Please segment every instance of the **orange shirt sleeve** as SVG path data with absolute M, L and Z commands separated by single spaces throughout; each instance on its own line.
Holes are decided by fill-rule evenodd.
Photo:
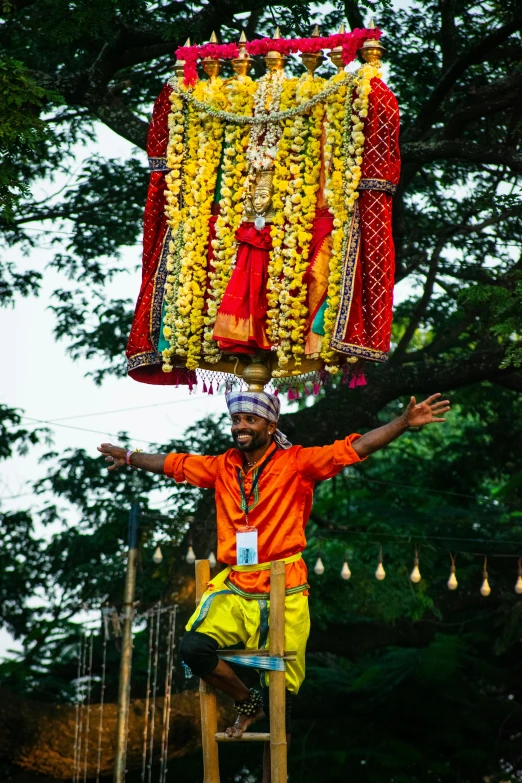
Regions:
M 296 455 L 297 470 L 303 477 L 313 480 L 323 480 L 331 478 L 339 473 L 343 467 L 362 460 L 352 446 L 353 441 L 361 437 L 359 434 L 351 434 L 343 440 L 339 440 L 328 446 L 304 448 L 300 449 Z
M 164 465 L 164 474 L 175 479 L 176 483 L 185 482 L 201 488 L 214 488 L 218 472 L 218 457 L 193 455 L 184 453 L 176 453 L 172 452 L 166 457 Z

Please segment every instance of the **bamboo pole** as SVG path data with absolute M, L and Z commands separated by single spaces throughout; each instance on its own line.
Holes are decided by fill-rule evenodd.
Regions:
M 270 742 L 271 764 L 271 783 L 287 783 L 287 752 L 285 704 L 286 704 L 285 671 L 270 671 L 269 678 L 270 704 Z M 269 650 L 271 656 L 283 656 L 285 641 L 285 601 L 286 579 L 286 566 L 284 562 L 279 561 L 271 563 L 270 586 L 270 611 Z
M 136 575 L 138 529 L 139 521 L 139 506 L 138 502 L 133 502 L 130 511 L 128 533 L 129 538 L 127 564 L 124 593 L 122 641 L 118 696 L 118 716 L 114 773 L 114 783 L 123 783 L 125 775 L 130 694 L 132 654 L 132 629 Z
M 204 774 L 203 783 L 220 783 L 218 745 L 216 740 L 217 726 L 217 710 L 215 690 L 201 679 L 199 688 L 200 696 L 202 743 Z M 198 603 L 206 589 L 207 584 L 210 580 L 210 566 L 208 560 L 196 560 L 195 566 L 196 582 L 196 603 Z

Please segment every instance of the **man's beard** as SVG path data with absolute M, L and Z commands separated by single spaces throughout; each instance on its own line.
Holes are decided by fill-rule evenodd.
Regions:
M 238 433 L 233 433 L 232 436 L 235 444 L 238 449 L 244 452 L 251 452 L 263 447 L 269 443 L 270 435 L 261 433 L 255 434 L 253 431 L 245 430 Z M 249 442 L 245 443 L 238 442 L 237 437 L 240 434 L 248 434 L 251 438 Z

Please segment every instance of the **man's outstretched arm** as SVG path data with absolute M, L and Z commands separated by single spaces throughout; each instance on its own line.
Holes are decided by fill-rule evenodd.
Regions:
M 164 474 L 164 466 L 167 454 L 151 454 L 140 452 L 133 452 L 130 458 L 130 464 L 134 467 L 153 473 L 160 474 Z M 108 462 L 108 471 L 118 470 L 126 465 L 126 461 L 127 449 L 107 443 L 103 443 L 98 447 L 98 451 L 105 457 L 105 461 Z
M 418 427 L 434 423 L 444 423 L 446 419 L 440 417 L 450 410 L 450 404 L 448 400 L 440 400 L 441 394 L 439 393 L 431 396 L 422 403 L 417 404 L 415 398 L 411 397 L 410 402 L 402 415 L 389 423 L 367 433 L 352 443 L 352 447 L 359 457 L 363 458 L 386 446 L 412 427 Z

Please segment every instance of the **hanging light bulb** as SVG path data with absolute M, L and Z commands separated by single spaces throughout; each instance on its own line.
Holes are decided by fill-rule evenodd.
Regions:
M 342 568 L 341 573 L 341 577 L 345 580 L 349 580 L 351 577 L 351 572 L 347 561 L 345 561 Z
M 416 549 L 414 560 L 414 566 L 412 571 L 410 575 L 410 578 L 413 583 L 417 583 L 421 581 L 421 576 L 419 568 L 419 563 L 418 552 Z
M 163 554 L 162 554 L 160 546 L 157 546 L 152 559 L 155 564 L 159 564 L 162 562 L 163 558 Z
M 453 590 L 457 589 L 458 583 L 456 576 L 456 572 L 455 559 L 451 554 L 452 563 L 450 571 L 450 576 L 447 583 L 448 589 Z
M 483 581 L 480 590 L 481 595 L 485 597 L 489 596 L 491 592 L 491 588 L 489 584 L 488 578 L 487 567 L 487 556 L 484 561 L 483 577 Z
M 191 565 L 195 563 L 196 559 L 196 555 L 195 554 L 192 546 L 189 546 L 188 549 L 186 556 L 186 562 Z
M 314 571 L 317 575 L 321 575 L 324 573 L 325 569 L 324 565 L 321 559 L 321 557 L 318 557 L 314 567 Z
M 522 594 L 522 558 L 519 558 L 518 563 L 518 576 L 517 581 L 515 585 L 515 592 L 518 594 Z
M 214 552 L 211 552 L 208 559 L 209 561 L 210 568 L 212 569 L 216 566 L 217 562 Z
M 381 547 L 379 554 L 379 562 L 375 574 L 376 579 L 380 581 L 384 580 L 386 576 L 386 573 L 384 569 L 382 561 L 383 559 L 382 553 L 382 549 Z

